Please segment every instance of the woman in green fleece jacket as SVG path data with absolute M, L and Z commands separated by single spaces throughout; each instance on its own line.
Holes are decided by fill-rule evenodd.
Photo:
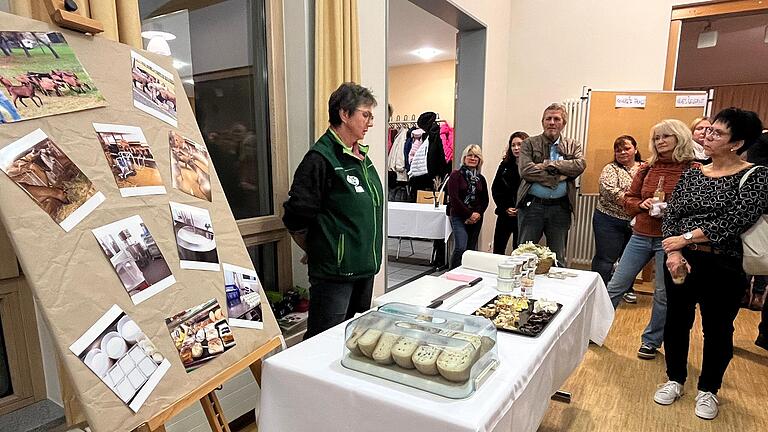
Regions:
M 368 89 L 353 83 L 344 83 L 329 97 L 329 128 L 310 149 L 296 170 L 288 199 L 284 204 L 285 213 L 282 220 L 298 245 L 305 251 L 310 283 L 310 304 L 305 340 L 350 318 L 356 313 L 370 309 L 374 276 L 381 266 L 383 193 L 380 179 L 367 153 L 368 147 L 359 143 L 373 124 L 373 109 L 376 105 L 376 100 Z

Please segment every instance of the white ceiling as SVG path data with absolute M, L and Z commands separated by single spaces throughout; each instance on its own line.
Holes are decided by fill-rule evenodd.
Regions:
M 425 11 L 408 0 L 389 0 L 389 19 L 387 49 L 387 63 L 389 67 L 427 62 L 409 52 L 413 50 L 426 47 L 435 48 L 443 52 L 430 60 L 432 62 L 451 60 L 456 58 L 456 29 L 448 24 Z

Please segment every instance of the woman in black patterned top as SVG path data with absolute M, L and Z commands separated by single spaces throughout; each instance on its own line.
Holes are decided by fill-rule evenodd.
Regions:
M 690 332 L 694 321 L 696 304 L 700 307 L 704 337 L 702 368 L 697 387 L 695 415 L 710 420 L 717 416 L 719 402 L 716 395 L 721 386 L 723 376 L 733 354 L 733 323 L 738 312 L 740 301 L 747 288 L 745 274 L 742 268 L 742 250 L 740 234 L 748 230 L 768 208 L 768 167 L 757 167 L 740 189 L 739 182 L 753 165 L 740 159 L 739 154 L 748 149 L 760 135 L 762 124 L 754 112 L 729 107 L 716 115 L 707 131 L 703 146 L 706 154 L 713 162 L 699 169 L 690 169 L 683 174 L 675 188 L 663 222 L 664 249 L 667 254 L 665 277 L 667 289 L 667 317 L 664 334 L 665 357 L 668 379 L 655 393 L 654 400 L 661 405 L 671 404 L 683 394 L 683 385 L 687 376 L 687 362 Z

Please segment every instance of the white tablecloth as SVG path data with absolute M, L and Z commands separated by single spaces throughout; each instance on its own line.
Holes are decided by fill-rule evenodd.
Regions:
M 389 202 L 387 213 L 388 237 L 408 237 L 430 239 L 442 239 L 447 240 L 452 231 L 446 213 L 446 206 L 442 205 L 437 208 L 432 204 L 428 204 L 397 202 Z
M 535 296 L 557 301 L 564 305 L 561 311 L 538 338 L 531 338 L 502 332 L 498 333 L 497 346 L 501 364 L 473 396 L 462 400 L 452 400 L 344 368 L 340 362 L 343 351 L 345 323 L 265 360 L 263 371 L 259 431 L 265 432 L 310 431 L 316 432 L 495 431 L 535 431 L 547 409 L 551 395 L 558 390 L 581 361 L 590 339 L 602 345 L 613 319 L 613 310 L 603 282 L 597 273 L 575 271 L 579 277 L 563 280 L 551 279 L 541 276 L 536 277 Z M 495 295 L 495 275 L 485 274 L 480 289 L 449 310 L 469 314 Z M 484 275 L 477 272 L 459 269 L 462 273 Z

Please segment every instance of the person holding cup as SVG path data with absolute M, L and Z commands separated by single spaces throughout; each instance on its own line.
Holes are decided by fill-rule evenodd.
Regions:
M 651 129 L 649 149 L 651 155 L 646 165 L 641 166 L 624 196 L 624 208 L 628 215 L 636 217 L 632 235 L 623 252 L 616 270 L 607 287 L 614 308 L 618 307 L 621 298 L 632 286 L 637 275 L 650 260 L 655 257 L 656 269 L 656 276 L 652 310 L 650 320 L 641 337 L 641 345 L 637 354 L 640 359 L 653 359 L 662 343 L 666 316 L 666 293 L 663 272 L 665 257 L 662 245 L 662 213 L 651 215 L 650 211 L 654 205 L 658 207 L 673 190 L 683 172 L 692 166 L 699 165 L 694 160 L 693 142 L 690 130 L 683 122 L 673 119 L 667 119 L 657 124 Z
M 704 336 L 703 359 L 697 389 L 695 415 L 708 420 L 717 417 L 719 401 L 716 395 L 722 384 L 724 374 L 733 355 L 733 323 L 738 313 L 740 300 L 748 288 L 742 265 L 742 246 L 740 235 L 751 227 L 768 209 L 768 168 L 742 160 L 739 155 L 749 148 L 760 136 L 762 125 L 756 113 L 735 108 L 727 108 L 718 113 L 707 130 L 703 148 L 713 163 L 684 172 L 673 192 L 662 227 L 664 236 L 663 247 L 668 257 L 663 270 L 668 289 L 668 310 L 664 334 L 665 356 L 668 380 L 654 394 L 655 403 L 669 405 L 682 396 L 687 374 L 689 342 L 698 303 Z

